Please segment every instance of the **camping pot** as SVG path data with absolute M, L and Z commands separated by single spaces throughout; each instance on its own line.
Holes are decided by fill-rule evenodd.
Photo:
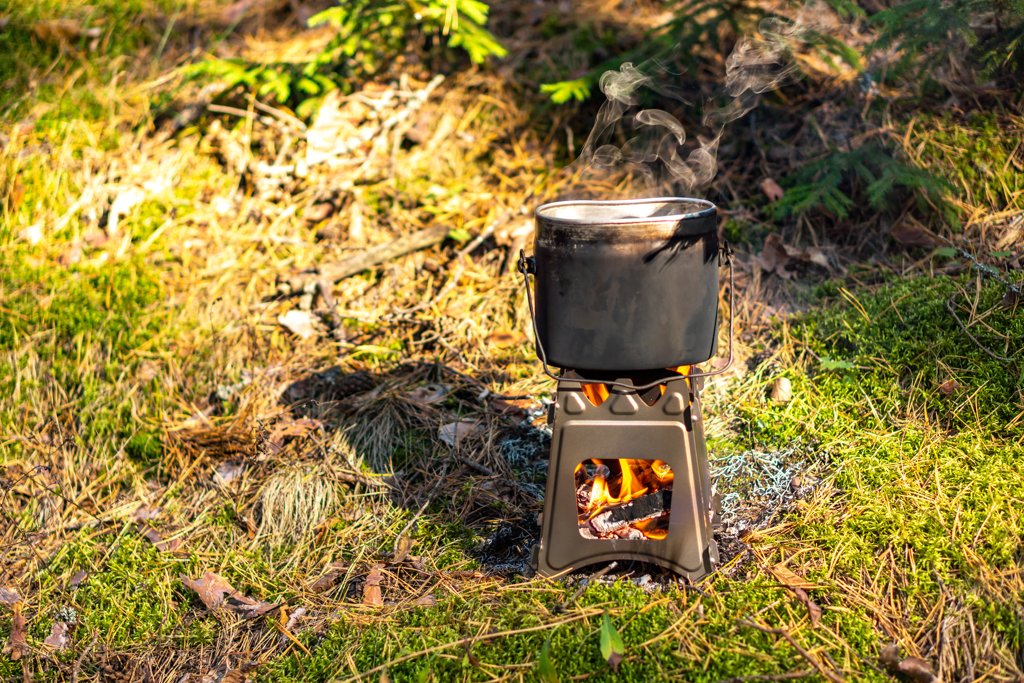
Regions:
M 536 303 L 535 318 L 539 356 L 551 365 L 572 369 L 632 371 L 701 364 L 715 354 L 718 325 L 718 283 L 719 249 L 715 204 L 701 199 L 668 197 L 607 201 L 578 200 L 549 203 L 537 208 L 533 265 Z

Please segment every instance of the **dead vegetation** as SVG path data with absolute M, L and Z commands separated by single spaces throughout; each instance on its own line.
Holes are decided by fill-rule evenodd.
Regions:
M 492 68 L 453 68 L 443 78 L 411 60 L 346 95 L 328 95 L 310 121 L 250 96 L 228 104 L 172 69 L 190 46 L 172 37 L 114 68 L 121 81 L 87 80 L 105 114 L 89 119 L 66 115 L 53 100 L 23 110 L 4 134 L 0 183 L 5 189 L 2 259 L 16 265 L 1 282 L 3 396 L 0 411 L 0 632 L 6 639 L 2 676 L 46 680 L 406 680 L 418 675 L 495 680 L 534 679 L 544 641 L 564 678 L 605 676 L 595 634 L 602 614 L 612 614 L 627 643 L 622 673 L 634 680 L 809 677 L 867 679 L 1019 680 L 1023 589 L 1020 561 L 1019 473 L 1008 464 L 1020 453 L 1020 419 L 990 419 L 994 399 L 1024 414 L 1024 398 L 965 371 L 965 358 L 992 376 L 1020 371 L 1019 300 L 968 261 L 940 262 L 914 248 L 963 247 L 1020 281 L 1020 189 L 979 187 L 962 197 L 963 232 L 925 225 L 909 210 L 831 232 L 813 218 L 796 218 L 739 257 L 737 368 L 707 390 L 705 410 L 725 512 L 724 567 L 699 587 L 641 566 L 551 583 L 529 577 L 546 470 L 545 399 L 551 388 L 538 371 L 513 263 L 532 238 L 532 208 L 572 182 L 555 172 L 574 145 L 568 112 L 550 110 L 514 74 L 526 64 L 577 60 L 569 33 L 538 40 L 537 25 L 587 16 L 629 34 L 658 18 L 657 7 L 633 13 L 612 2 L 573 9 L 523 6 L 524 28 L 506 31 L 510 58 Z M 758 132 L 764 156 L 726 150 L 718 191 L 726 223 L 755 235 L 773 228 L 744 198 L 778 191 L 770 183 L 814 137 L 839 131 L 897 137 L 909 158 L 955 153 L 961 139 L 921 124 L 866 133 L 826 102 L 799 121 Z M 964 282 L 961 326 L 978 335 L 942 356 L 942 410 L 913 401 L 928 379 L 895 353 L 906 338 L 866 341 L 848 330 L 922 297 L 878 287 L 890 274 L 956 274 L 971 269 L 978 282 Z M 217 45 L 222 57 L 269 50 L 284 61 L 321 37 L 271 29 L 267 16 L 295 17 L 283 1 Z M 786 321 L 828 276 L 850 315 L 822 340 Z M 179 21 L 205 40 L 207 18 L 250 13 L 236 4 L 196 10 Z M 946 319 L 907 316 L 908 336 L 953 335 Z M 48 23 L 43 43 L 72 44 L 98 37 Z M 832 381 L 851 371 L 871 374 L 878 386 Z M 768 398 L 782 375 L 793 378 L 788 401 Z M 890 234 L 898 249 L 880 257 L 880 233 Z M 799 112 L 815 97 L 803 92 L 786 105 Z M 1020 126 L 1019 113 L 1007 112 L 1000 126 Z

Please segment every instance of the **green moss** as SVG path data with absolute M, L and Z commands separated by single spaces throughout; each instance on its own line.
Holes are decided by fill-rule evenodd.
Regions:
M 139 644 L 177 636 L 184 632 L 185 617 L 190 611 L 190 596 L 184 595 L 178 575 L 194 573 L 196 568 L 195 560 L 160 551 L 139 536 L 134 527 L 126 526 L 118 532 L 98 537 L 84 533 L 64 546 L 55 560 L 48 565 L 41 577 L 40 598 L 75 610 L 80 624 L 74 637 L 86 637 L 95 630 L 111 645 Z M 81 570 L 87 572 L 87 577 L 77 589 L 67 590 L 61 581 Z

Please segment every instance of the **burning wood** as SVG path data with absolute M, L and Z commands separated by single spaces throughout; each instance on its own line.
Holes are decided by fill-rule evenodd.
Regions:
M 625 459 L 600 460 L 593 459 L 576 467 L 576 492 L 580 533 L 584 538 L 599 539 L 620 538 L 638 540 L 664 538 L 667 534 L 668 519 L 671 506 L 671 487 L 674 477 L 667 464 L 659 460 Z
M 666 489 L 640 497 L 625 504 L 610 508 L 600 513 L 589 520 L 589 525 L 596 531 L 603 534 L 614 532 L 638 522 L 658 517 L 669 509 L 671 498 L 671 491 Z

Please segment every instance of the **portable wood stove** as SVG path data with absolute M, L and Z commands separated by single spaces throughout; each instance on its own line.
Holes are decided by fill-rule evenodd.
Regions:
M 623 201 L 576 201 L 551 203 L 538 208 L 534 258 L 521 254 L 520 263 L 536 337 L 537 352 L 546 374 L 557 381 L 556 399 L 549 416 L 553 431 L 540 543 L 534 558 L 539 573 L 553 576 L 596 562 L 612 560 L 650 561 L 694 580 L 713 570 L 719 557 L 713 537 L 718 502 L 710 481 L 699 394 L 703 378 L 727 370 L 733 352 L 730 332 L 728 361 L 719 370 L 699 372 L 692 365 L 706 361 L 715 353 L 718 324 L 718 267 L 730 264 L 730 298 L 732 294 L 732 270 L 727 247 L 718 244 L 715 206 L 709 202 L 681 197 Z M 536 305 L 528 284 L 532 274 L 536 291 Z M 562 368 L 556 376 L 550 366 Z

